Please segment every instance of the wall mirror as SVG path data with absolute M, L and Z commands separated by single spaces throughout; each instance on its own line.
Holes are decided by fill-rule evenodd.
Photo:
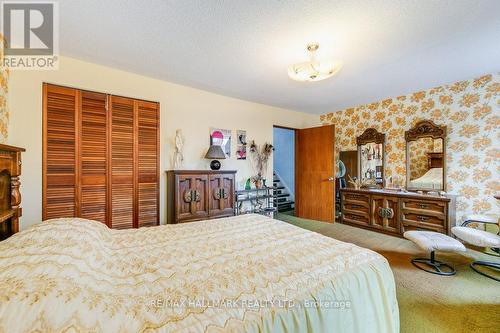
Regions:
M 373 128 L 367 128 L 361 136 L 357 137 L 358 163 L 358 178 L 362 187 L 369 188 L 384 188 L 385 150 L 385 134 L 379 132 Z
M 407 190 L 414 191 L 446 191 L 446 127 L 437 125 L 433 122 L 429 120 L 424 120 L 419 122 L 411 129 L 405 132 L 406 148 L 406 184 Z

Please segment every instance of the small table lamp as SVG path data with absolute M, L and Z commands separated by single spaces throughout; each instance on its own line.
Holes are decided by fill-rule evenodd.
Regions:
M 221 147 L 222 146 L 216 145 L 211 145 L 205 156 L 206 159 L 213 159 L 210 164 L 210 168 L 213 170 L 219 170 L 221 166 L 221 163 L 216 159 L 225 159 L 226 157 L 224 152 Z

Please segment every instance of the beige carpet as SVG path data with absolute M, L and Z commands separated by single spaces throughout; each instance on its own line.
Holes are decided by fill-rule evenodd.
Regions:
M 332 224 L 302 219 L 280 213 L 277 218 L 295 225 L 339 240 L 349 242 L 376 251 L 388 259 L 395 276 L 400 314 L 401 332 L 471 332 L 475 333 L 484 332 L 500 332 L 500 283 L 477 274 L 469 268 L 469 263 L 475 259 L 494 261 L 500 261 L 500 259 L 471 250 L 461 254 L 437 254 L 437 259 L 451 264 L 458 271 L 455 276 L 440 276 L 424 272 L 415 268 L 410 262 L 411 258 L 418 256 L 423 257 L 427 256 L 412 243 L 407 240 L 349 226 L 338 223 Z

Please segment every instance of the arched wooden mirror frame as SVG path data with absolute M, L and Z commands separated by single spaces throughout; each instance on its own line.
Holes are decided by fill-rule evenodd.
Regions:
M 361 178 L 362 169 L 362 164 L 361 157 L 362 155 L 361 150 L 361 146 L 369 143 L 382 144 L 382 173 L 381 177 L 383 183 L 379 184 L 381 188 L 385 188 L 385 174 L 386 160 L 385 155 L 386 157 L 385 144 L 385 134 L 379 132 L 374 128 L 367 128 L 361 135 L 356 138 L 357 147 L 358 163 L 358 178 L 361 183 L 362 177 Z
M 430 120 L 421 120 L 414 125 L 411 129 L 405 132 L 406 150 L 406 189 L 409 191 L 422 191 L 424 192 L 435 191 L 439 190 L 428 188 L 415 188 L 410 186 L 410 160 L 409 156 L 410 142 L 415 141 L 421 138 L 425 138 L 442 139 L 442 167 L 443 171 L 442 186 L 442 190 L 438 191 L 446 191 L 446 145 L 447 127 L 438 125 Z

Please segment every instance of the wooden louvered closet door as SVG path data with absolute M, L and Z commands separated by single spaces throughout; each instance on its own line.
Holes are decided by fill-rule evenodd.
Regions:
M 78 90 L 48 85 L 44 85 L 43 103 L 44 111 L 43 123 L 44 127 L 43 172 L 43 220 L 61 217 L 72 217 L 77 216 L 77 188 L 76 179 L 77 173 L 76 169 L 77 155 L 77 129 L 76 122 L 79 94 Z
M 81 98 L 80 118 L 79 180 L 80 213 L 77 216 L 106 223 L 107 203 L 107 186 L 106 182 L 107 170 L 107 95 L 100 93 L 81 91 Z
M 138 226 L 150 226 L 158 224 L 159 218 L 158 214 L 159 210 L 159 202 L 158 198 L 159 194 L 159 155 L 158 153 L 159 131 L 158 127 L 159 121 L 158 103 L 142 101 L 136 101 L 138 119 L 137 120 L 137 150 L 138 158 L 136 159 L 137 167 L 137 216 Z
M 157 103 L 45 84 L 43 88 L 44 116 L 43 197 L 43 219 L 63 217 L 81 217 L 100 221 L 111 227 L 120 229 L 159 224 L 159 104 Z
M 110 221 L 113 228 L 121 229 L 134 227 L 135 214 L 134 209 L 134 194 L 135 190 L 134 177 L 134 100 L 110 95 L 111 123 L 110 129 L 111 145 L 110 159 L 111 167 L 110 187 L 111 191 L 111 216 Z

